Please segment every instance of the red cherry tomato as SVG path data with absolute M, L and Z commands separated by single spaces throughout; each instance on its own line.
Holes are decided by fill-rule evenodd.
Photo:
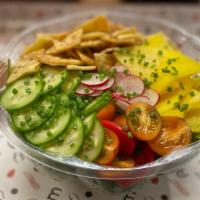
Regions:
M 104 127 L 111 130 L 116 133 L 117 136 L 119 140 L 120 145 L 119 146 L 119 152 L 121 155 L 125 155 L 130 156 L 133 152 L 135 148 L 135 142 L 134 138 L 129 138 L 127 134 L 122 130 L 122 127 L 121 127 L 115 123 L 107 120 L 102 120 L 102 122 L 101 122 Z
M 151 149 L 147 144 L 147 143 L 142 142 L 138 142 L 137 145 L 136 149 L 133 155 L 134 161 L 135 159 L 135 164 L 137 165 L 141 165 L 151 162 L 155 159 L 155 155 L 153 151 Z

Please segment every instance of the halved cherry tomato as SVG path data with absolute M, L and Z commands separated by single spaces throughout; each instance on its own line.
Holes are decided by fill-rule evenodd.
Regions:
M 136 138 L 143 141 L 148 141 L 154 139 L 159 133 L 161 129 L 161 118 L 159 114 L 155 108 L 146 103 L 140 102 L 139 102 L 131 104 L 127 109 L 126 114 L 128 125 L 131 131 Z
M 115 117 L 114 122 L 120 126 L 124 131 L 128 131 L 129 129 L 125 115 L 119 115 Z
M 123 155 L 131 155 L 133 152 L 135 148 L 135 142 L 134 138 L 129 138 L 127 134 L 123 131 L 121 127 L 115 123 L 107 120 L 102 120 L 102 122 L 101 122 L 104 127 L 111 130 L 116 133 L 117 136 L 119 140 L 119 153 Z
M 121 168 L 130 168 L 135 166 L 135 162 L 132 158 L 128 157 L 123 157 L 118 159 L 117 159 L 113 161 L 112 166 L 118 167 Z
M 97 119 L 102 120 L 112 120 L 114 116 L 116 108 L 114 104 L 111 102 L 109 102 L 106 106 L 101 109 L 97 114 Z
M 151 149 L 147 144 L 148 143 L 142 142 L 138 142 L 137 145 L 136 149 L 134 153 L 133 157 L 135 161 L 135 165 L 141 165 L 145 164 L 149 162 L 152 162 L 155 158 L 154 152 Z
M 116 157 L 118 153 L 119 149 L 119 140 L 116 134 L 112 131 L 108 129 L 105 129 L 105 138 L 104 147 L 102 152 L 99 158 L 95 161 L 97 164 L 106 165 L 110 164 Z
M 183 118 L 176 117 L 172 116 L 165 116 L 167 117 L 162 117 L 162 126 L 161 130 L 159 134 L 156 138 L 151 141 L 148 142 L 149 145 L 153 151 L 162 156 L 167 154 L 171 152 L 173 150 L 178 147 L 182 147 L 188 145 L 191 141 L 191 132 L 189 127 Z

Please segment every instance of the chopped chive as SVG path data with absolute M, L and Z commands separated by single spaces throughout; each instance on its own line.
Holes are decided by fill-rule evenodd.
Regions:
M 18 93 L 18 91 L 15 87 L 14 89 L 13 87 L 12 92 L 14 95 Z
M 179 87 L 184 90 L 185 88 L 182 82 L 179 82 Z
M 128 75 L 129 72 L 128 69 L 124 69 L 123 73 L 126 75 Z
M 128 133 L 127 133 L 129 138 L 133 138 L 132 132 L 128 131 Z
M 189 104 L 183 104 L 180 109 L 181 112 L 184 112 L 186 109 L 187 111 L 187 109 L 189 106 Z
M 195 96 L 195 92 L 193 91 L 191 91 L 190 94 L 191 97 L 194 97 Z
M 167 100 L 167 104 L 170 104 L 171 101 L 169 100 Z
M 30 84 L 30 80 L 29 79 L 25 79 L 27 80 L 24 80 L 24 85 L 29 85 Z
M 156 113 L 153 111 L 149 112 L 149 114 L 150 118 L 155 119 L 156 117 Z
M 184 96 L 181 94 L 179 96 L 180 101 L 182 99 L 183 99 Z
M 47 134 L 48 137 L 52 136 L 52 135 L 51 131 L 48 131 Z
M 163 55 L 163 51 L 161 50 L 159 50 L 158 53 L 159 56 L 162 56 Z
M 125 131 L 129 131 L 127 130 L 129 129 L 127 125 L 125 125 L 121 128 Z
M 172 92 L 173 90 L 171 86 L 168 86 L 167 88 L 167 92 Z
M 26 93 L 30 94 L 31 93 L 31 89 L 30 88 L 26 88 Z

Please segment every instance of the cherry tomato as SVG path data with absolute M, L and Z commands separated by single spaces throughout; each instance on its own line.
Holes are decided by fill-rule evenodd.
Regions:
M 114 122 L 120 126 L 124 131 L 128 131 L 129 129 L 125 115 L 119 115 L 115 117 Z
M 164 116 L 166 117 L 162 117 L 162 127 L 160 132 L 158 136 L 151 141 L 148 142 L 149 145 L 153 151 L 162 156 L 167 154 L 171 152 L 173 150 L 178 147 L 182 147 L 188 145 L 191 141 L 191 132 L 189 127 L 183 118 L 168 116 Z
M 116 111 L 115 105 L 111 102 L 109 102 L 106 106 L 101 109 L 97 114 L 97 118 L 100 120 L 112 120 L 115 114 L 115 109 Z
M 136 149 L 133 156 L 136 165 L 141 165 L 151 162 L 155 159 L 155 157 L 154 153 L 151 149 L 147 144 L 147 143 L 142 142 L 138 142 L 137 145 Z
M 140 102 L 139 102 L 131 104 L 127 109 L 126 114 L 126 116 L 129 128 L 135 137 L 140 140 L 144 141 L 148 141 L 154 139 L 159 133 L 161 129 L 161 118 L 159 114 L 155 108 L 146 103 Z
M 112 166 L 118 167 L 121 168 L 130 168 L 135 166 L 135 162 L 132 158 L 128 157 L 126 157 L 122 158 L 124 157 L 117 159 L 113 161 Z
M 116 134 L 112 131 L 108 129 L 105 129 L 105 139 L 103 151 L 98 159 L 95 161 L 97 164 L 106 165 L 110 164 L 116 157 L 118 153 L 119 149 L 119 140 Z
M 119 140 L 119 153 L 123 155 L 131 155 L 133 152 L 135 148 L 135 142 L 134 138 L 129 138 L 127 134 L 123 131 L 121 127 L 115 123 L 107 120 L 102 120 L 102 125 L 106 128 L 111 130 L 116 133 L 117 136 Z

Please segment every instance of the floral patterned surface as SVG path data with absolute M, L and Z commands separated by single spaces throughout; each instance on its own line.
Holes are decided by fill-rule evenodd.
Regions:
M 94 200 L 98 200 L 102 199 L 109 200 L 200 200 L 200 194 L 199 188 L 200 184 L 200 155 L 184 166 L 183 166 L 174 173 L 163 176 L 156 177 L 147 182 L 143 185 L 128 192 L 114 195 L 98 193 L 81 184 L 76 177 L 70 176 L 64 180 L 55 178 L 50 176 L 44 171 L 39 170 L 36 165 L 15 149 L 4 137 L 2 133 L 0 133 L 0 200 L 85 200 L 89 199 Z M 63 6 L 55 4 L 51 5 L 48 5 L 48 11 L 46 8 L 46 4 L 32 4 L 34 5 L 21 4 L 8 6 L 8 4 L 0 4 L 0 46 L 5 45 L 9 39 L 23 29 L 42 19 L 56 16 L 60 16 L 70 12 L 77 12 L 80 10 L 87 10 L 90 6 L 77 6 L 73 5 Z M 172 21 L 199 35 L 200 35 L 200 7 L 196 6 L 187 7 L 185 6 L 167 6 L 163 7 L 157 6 L 144 7 L 138 6 L 130 6 L 124 5 L 122 6 L 116 6 L 116 9 L 124 9 L 125 11 L 155 15 Z M 24 19 L 24 15 L 26 15 L 26 20 Z

